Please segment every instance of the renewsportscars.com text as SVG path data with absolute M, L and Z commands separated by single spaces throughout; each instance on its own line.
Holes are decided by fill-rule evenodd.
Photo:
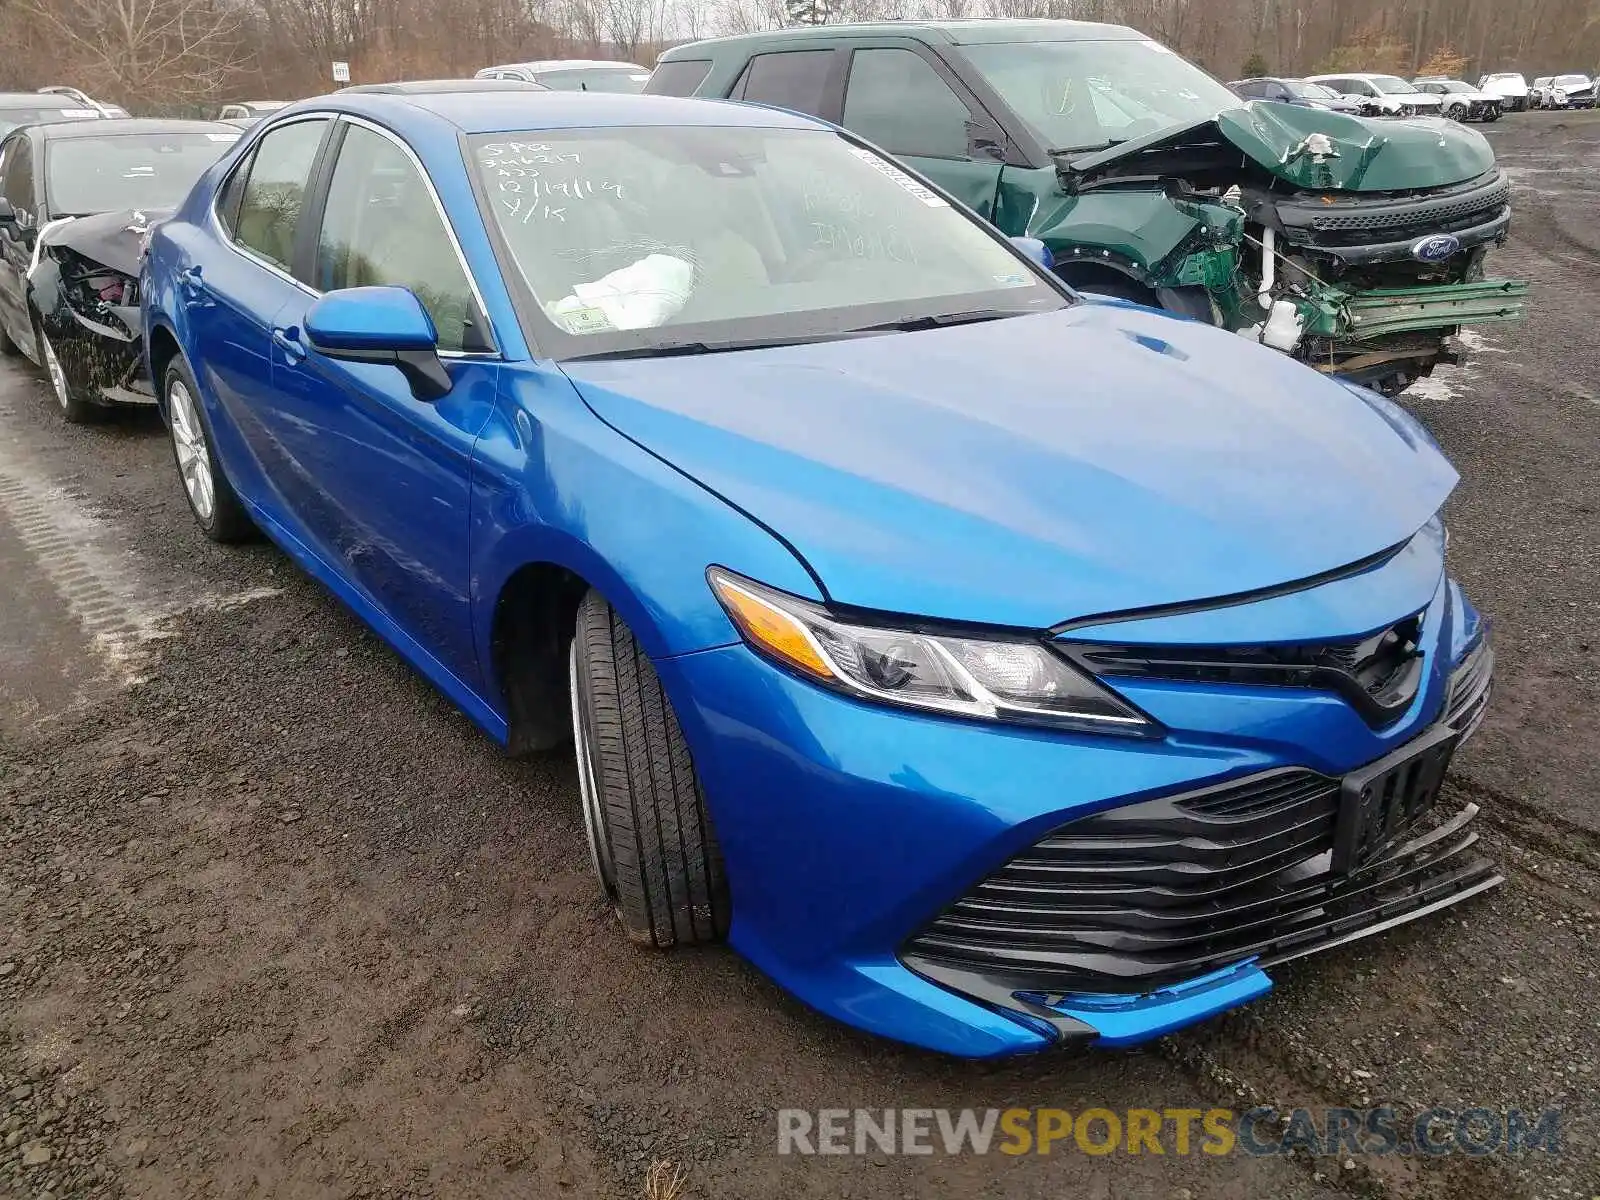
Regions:
M 1280 1155 L 1299 1150 L 1313 1155 L 1468 1154 L 1561 1153 L 1561 1112 L 1434 1107 L 1409 1116 L 1389 1107 L 1279 1110 L 1263 1107 L 1246 1110 L 1177 1108 L 1113 1110 L 1093 1107 L 1076 1112 L 1057 1108 L 963 1109 L 782 1109 L 777 1112 L 777 1152 L 782 1155 L 952 1155 L 1081 1153 L 1091 1155 Z

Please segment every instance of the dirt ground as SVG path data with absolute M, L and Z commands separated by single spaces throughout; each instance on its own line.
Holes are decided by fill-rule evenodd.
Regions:
M 629 945 L 589 877 L 570 760 L 510 763 L 326 594 L 266 544 L 229 552 L 203 542 L 186 513 L 159 425 L 147 412 L 86 429 L 63 428 L 36 373 L 13 360 L 0 374 L 0 1194 L 40 1197 L 637 1197 L 658 1159 L 681 1166 L 692 1197 L 1091 1197 L 1097 1200 L 1369 1196 L 1464 1200 L 1600 1196 L 1596 994 L 1600 994 L 1600 611 L 1600 115 L 1528 113 L 1486 130 L 1516 181 L 1514 238 L 1493 266 L 1535 281 L 1532 321 L 1482 339 L 1470 364 L 1441 372 L 1409 396 L 1465 477 L 1450 510 L 1453 567 L 1497 625 L 1501 684 L 1484 732 L 1460 756 L 1452 786 L 1483 805 L 1486 838 L 1510 884 L 1448 915 L 1290 967 L 1266 1001 L 1141 1052 L 1046 1056 L 986 1066 L 944 1060 L 857 1035 L 808 1012 L 727 951 L 655 955 Z M 1258 1103 L 1563 1109 L 1563 1153 L 1433 1159 L 1052 1157 L 792 1158 L 775 1153 L 779 1107 L 1243 1107 Z

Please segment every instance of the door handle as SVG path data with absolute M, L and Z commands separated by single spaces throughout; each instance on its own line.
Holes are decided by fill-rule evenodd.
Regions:
M 284 354 L 290 364 L 296 364 L 306 359 L 307 349 L 302 341 L 297 327 L 275 327 L 272 332 L 272 341 Z
M 208 289 L 202 277 L 201 266 L 195 265 L 181 272 L 179 276 L 179 288 L 183 299 L 199 307 L 209 306 L 211 302 Z

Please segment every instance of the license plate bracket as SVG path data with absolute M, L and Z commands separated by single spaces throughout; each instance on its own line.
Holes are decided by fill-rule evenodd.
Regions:
M 1342 778 L 1331 868 L 1337 874 L 1346 875 L 1370 862 L 1394 841 L 1397 836 L 1434 805 L 1459 737 L 1457 730 L 1443 724 L 1380 759 Z

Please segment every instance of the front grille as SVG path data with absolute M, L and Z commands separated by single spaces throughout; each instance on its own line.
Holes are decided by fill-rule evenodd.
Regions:
M 902 958 L 930 978 L 976 974 L 1012 990 L 1053 993 L 1123 993 L 1151 991 L 1253 957 L 1270 964 L 1407 919 L 1499 881 L 1491 865 L 1470 852 L 1477 835 L 1466 829 L 1475 806 L 1439 823 L 1430 815 L 1439 781 L 1407 762 L 1384 778 L 1386 788 L 1413 788 L 1388 812 L 1402 814 L 1345 874 L 1332 870 L 1336 840 L 1349 825 L 1350 808 L 1341 806 L 1342 780 L 1303 769 L 1278 770 L 1183 794 L 1121 806 L 1062 826 L 983 880 L 908 943 Z M 1447 729 L 1429 735 L 1429 746 L 1449 741 Z
M 1173 679 L 1187 682 L 1309 688 L 1331 691 L 1343 696 L 1372 727 L 1382 727 L 1398 719 L 1413 701 L 1425 673 L 1419 647 L 1423 618 L 1417 614 L 1361 639 L 1329 642 L 1252 646 L 1152 646 L 1063 643 L 1063 647 L 1079 666 L 1095 675 Z
M 1510 202 L 1510 181 L 1500 174 L 1496 179 L 1465 191 L 1453 190 L 1443 195 L 1346 199 L 1338 197 L 1303 196 L 1277 202 L 1286 239 L 1295 245 L 1354 246 L 1367 243 L 1407 241 L 1430 234 L 1457 232 L 1486 224 L 1501 216 Z

